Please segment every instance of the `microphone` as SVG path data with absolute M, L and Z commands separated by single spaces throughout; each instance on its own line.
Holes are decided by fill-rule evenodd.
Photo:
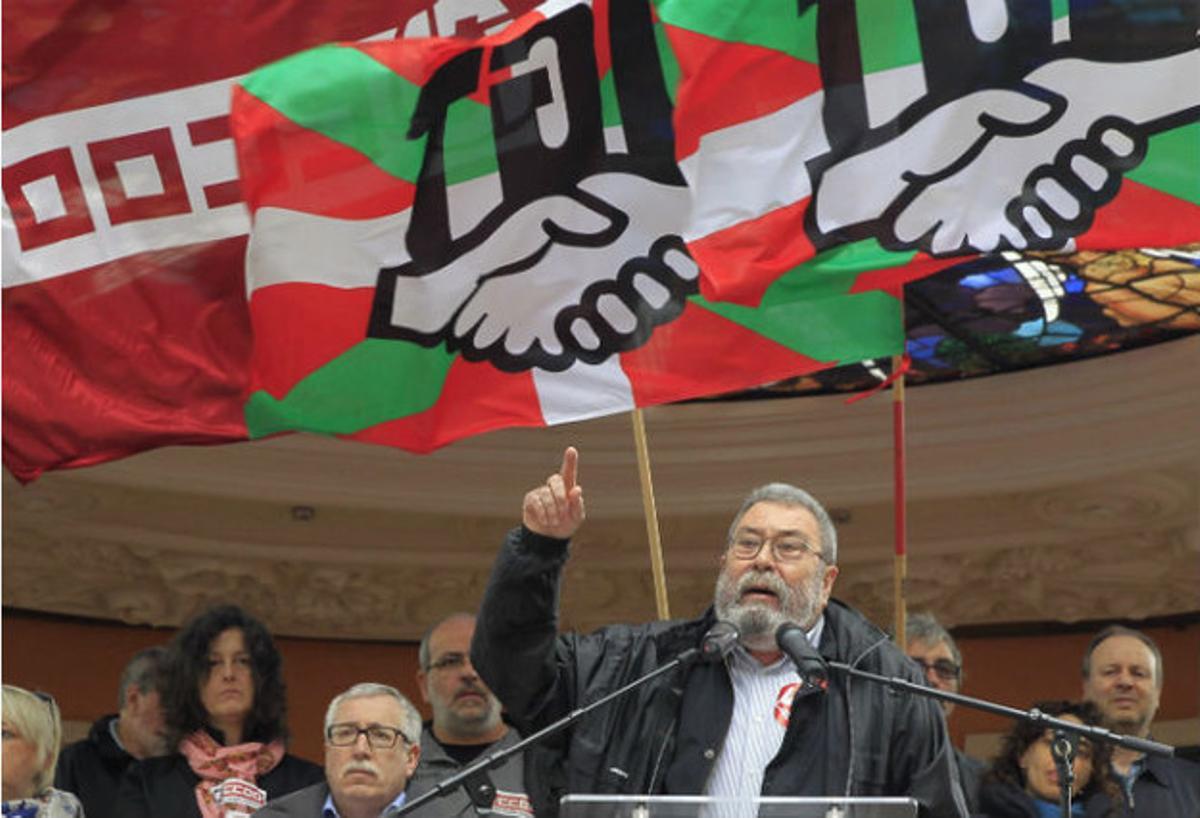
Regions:
M 796 665 L 801 676 L 807 678 L 810 683 L 820 683 L 827 679 L 827 663 L 810 643 L 803 629 L 795 623 L 785 622 L 776 629 L 776 642 L 779 647 Z
M 700 651 L 700 662 L 713 663 L 721 661 L 729 654 L 738 642 L 739 634 L 735 626 L 725 621 L 718 621 L 706 632 L 701 642 Z

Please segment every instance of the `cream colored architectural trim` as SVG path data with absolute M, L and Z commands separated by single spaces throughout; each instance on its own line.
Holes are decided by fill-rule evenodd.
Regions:
M 565 427 L 497 432 L 457 443 L 427 457 L 300 434 L 252 444 L 163 449 L 94 468 L 51 474 L 23 488 L 5 474 L 3 497 L 3 602 L 18 608 L 171 626 L 214 599 L 233 599 L 253 606 L 280 634 L 413 640 L 439 615 L 477 603 L 501 537 L 517 519 L 521 494 L 555 468 L 566 443 L 578 445 L 590 519 L 576 541 L 564 589 L 564 624 L 579 627 L 654 618 L 654 605 L 629 418 L 615 417 Z M 1196 611 L 1200 603 L 1200 340 L 1193 338 L 1063 366 L 908 390 L 910 609 L 934 609 L 947 625 L 1146 617 Z M 891 408 L 886 395 L 847 406 L 837 396 L 657 407 L 646 412 L 672 612 L 693 615 L 710 601 L 725 528 L 744 491 L 759 483 L 781 479 L 805 486 L 847 519 L 840 526 L 842 572 L 835 592 L 886 625 L 891 616 Z

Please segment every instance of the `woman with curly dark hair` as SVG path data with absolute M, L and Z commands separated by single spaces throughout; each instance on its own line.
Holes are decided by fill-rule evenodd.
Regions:
M 163 704 L 172 754 L 134 764 L 123 779 L 116 813 L 124 818 L 219 818 L 252 813 L 267 801 L 323 780 L 322 768 L 286 753 L 286 696 L 280 655 L 265 625 L 235 605 L 221 605 L 204 611 L 185 625 L 170 642 L 166 663 L 166 689 Z
M 1051 749 L 1053 731 L 1032 723 L 1021 721 L 1004 737 L 1002 749 L 981 781 L 980 807 L 986 818 L 1061 818 L 1058 772 Z M 1112 805 L 1119 796 L 1111 780 L 1111 746 L 1105 743 L 1095 744 L 1082 738 L 1078 741 L 1073 766 L 1074 775 L 1072 815 L 1099 818 L 1113 814 Z M 1100 725 L 1101 716 L 1095 706 L 1088 702 L 1075 703 L 1063 700 L 1037 702 L 1034 707 L 1046 714 L 1077 724 Z

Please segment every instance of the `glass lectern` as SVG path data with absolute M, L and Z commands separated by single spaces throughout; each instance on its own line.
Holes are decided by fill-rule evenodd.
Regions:
M 917 802 L 910 798 L 828 798 L 764 797 L 756 799 L 721 799 L 698 796 L 655 796 L 570 794 L 561 799 L 560 818 L 916 818 Z

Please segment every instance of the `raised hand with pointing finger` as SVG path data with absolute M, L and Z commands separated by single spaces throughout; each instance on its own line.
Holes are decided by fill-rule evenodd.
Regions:
M 585 518 L 585 510 L 582 487 L 577 483 L 578 467 L 578 451 L 572 447 L 567 447 L 564 452 L 560 471 L 549 476 L 544 484 L 529 491 L 523 499 L 522 522 L 529 531 L 544 536 L 559 539 L 570 539 Z
M 873 775 L 855 776 L 853 792 L 878 792 L 878 781 L 887 782 L 887 794 L 921 799 L 923 818 L 964 818 L 967 814 L 940 707 L 932 700 L 898 701 L 887 685 L 855 685 L 853 692 L 837 678 L 818 686 L 800 676 L 796 660 L 783 656 L 778 631 L 821 633 L 822 652 L 837 663 L 854 663 L 873 674 L 921 680 L 911 661 L 858 612 L 830 597 L 838 575 L 836 531 L 819 501 L 798 487 L 773 481 L 749 491 L 729 524 L 712 530 L 713 553 L 723 548 L 710 606 L 693 619 L 607 625 L 589 633 L 574 632 L 564 620 L 562 604 L 569 553 L 564 541 L 584 519 L 582 491 L 577 483 L 578 453 L 567 447 L 560 470 L 524 496 L 523 525 L 508 531 L 483 594 L 471 647 L 472 667 L 503 703 L 512 723 L 527 731 L 572 726 L 556 737 L 549 761 L 570 766 L 570 791 L 661 792 L 663 748 L 712 745 L 726 748 L 694 763 L 670 763 L 673 788 L 678 774 L 679 791 L 700 792 L 721 772 L 747 784 L 723 798 L 752 799 L 763 793 L 842 798 L 845 778 L 844 760 L 825 763 L 829 746 L 848 748 L 858 757 L 871 759 Z M 738 720 L 732 674 L 755 674 L 754 665 L 802 679 L 786 685 L 776 718 Z M 741 647 L 728 661 L 692 662 L 687 657 L 723 634 L 734 634 Z M 743 759 L 742 740 L 779 743 L 786 731 L 789 737 L 773 758 Z M 805 706 L 804 725 L 787 724 L 789 695 Z M 577 716 L 604 697 L 607 708 L 585 719 Z M 849 731 L 844 715 L 854 695 L 855 729 Z M 558 789 L 546 787 L 534 803 L 551 802 Z M 809 724 L 833 725 L 813 731 Z

